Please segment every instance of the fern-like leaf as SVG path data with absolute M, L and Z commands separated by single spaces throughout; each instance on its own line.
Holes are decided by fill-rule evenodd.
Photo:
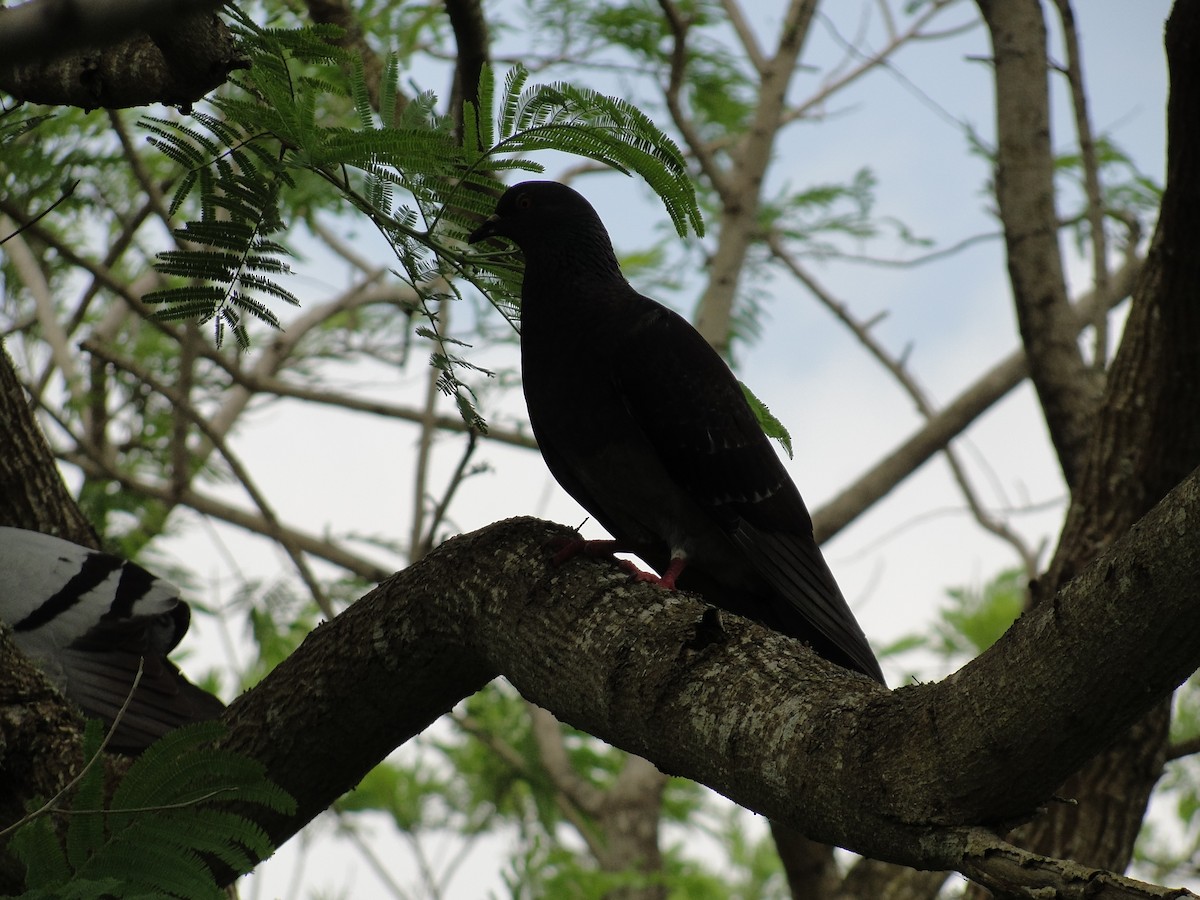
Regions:
M 68 821 L 65 853 L 45 816 L 35 818 L 15 832 L 11 846 L 27 870 L 27 900 L 44 897 L 213 898 L 223 897 L 205 858 L 216 858 L 236 872 L 244 872 L 273 851 L 268 837 L 254 822 L 219 805 L 233 798 L 241 805 L 260 806 L 286 813 L 294 810 L 294 800 L 266 779 L 260 763 L 211 746 L 225 731 L 220 723 L 207 722 L 175 730 L 147 749 L 133 764 L 113 794 L 110 808 L 103 808 L 103 766 L 92 766 L 82 777 Z M 90 725 L 84 746 L 95 753 L 100 739 Z

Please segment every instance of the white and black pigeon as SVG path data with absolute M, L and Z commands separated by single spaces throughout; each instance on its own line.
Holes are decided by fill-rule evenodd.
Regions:
M 509 239 L 522 251 L 525 260 L 520 319 L 523 387 L 532 428 L 548 467 L 559 483 L 612 534 L 620 548 L 634 552 L 661 573 L 664 586 L 697 591 L 713 604 L 807 642 L 825 658 L 884 682 L 878 663 L 814 540 L 811 518 L 800 495 L 763 432 L 737 380 L 720 356 L 683 317 L 635 291 L 622 275 L 607 230 L 590 204 L 577 192 L 556 182 L 519 183 L 502 194 L 494 215 L 468 237 L 472 244 L 495 236 Z
M 135 754 L 169 731 L 184 724 L 218 717 L 225 707 L 220 700 L 190 683 L 167 657 L 188 630 L 191 611 L 176 587 L 133 563 L 47 534 L 10 527 L 0 527 L 0 618 L 12 627 L 16 646 L 45 670 L 54 683 L 89 716 L 111 725 L 129 695 L 140 660 L 144 669 L 141 680 L 108 745 L 109 750 Z

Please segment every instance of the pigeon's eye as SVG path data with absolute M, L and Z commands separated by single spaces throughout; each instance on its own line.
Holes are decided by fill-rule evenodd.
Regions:
M 515 205 L 518 210 L 530 210 L 533 206 L 533 199 L 527 194 L 521 194 L 516 199 Z

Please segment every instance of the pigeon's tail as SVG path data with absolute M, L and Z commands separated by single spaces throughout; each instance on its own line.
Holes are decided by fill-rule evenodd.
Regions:
M 816 626 L 810 618 L 804 615 L 793 600 L 780 596 L 772 587 L 765 585 L 754 588 L 736 587 L 693 566 L 684 570 L 677 583 L 680 589 L 696 592 L 721 609 L 754 620 L 767 627 L 808 644 L 818 655 L 845 668 L 864 674 L 882 684 L 887 684 L 879 665 L 865 637 L 850 612 L 835 638 Z
M 173 663 L 163 657 L 122 650 L 90 650 L 66 649 L 59 654 L 56 663 L 65 685 L 64 692 L 90 716 L 101 719 L 108 728 L 117 720 L 117 725 L 107 749 L 123 753 L 136 754 L 171 730 L 186 724 L 218 718 L 226 708 L 220 700 L 188 681 Z M 142 671 L 136 690 L 132 690 L 140 662 Z M 128 698 L 128 707 L 120 713 Z

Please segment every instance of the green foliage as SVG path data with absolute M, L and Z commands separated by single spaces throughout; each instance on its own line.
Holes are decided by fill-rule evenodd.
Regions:
M 790 434 L 786 428 L 771 412 L 764 402 L 759 399 L 745 384 L 739 382 L 740 386 L 756 417 L 760 426 L 768 437 L 777 441 L 787 454 L 789 459 L 793 458 L 793 447 Z
M 1176 749 L 1178 755 L 1167 764 L 1163 778 L 1156 787 L 1156 793 L 1164 806 L 1173 807 L 1177 817 L 1165 828 L 1152 816 L 1143 822 L 1135 853 L 1140 868 L 1147 870 L 1154 880 L 1167 883 L 1188 878 L 1195 873 L 1195 861 L 1200 851 L 1200 753 L 1196 752 L 1200 744 L 1200 676 L 1192 675 L 1175 693 L 1169 746 Z
M 27 870 L 24 900 L 108 896 L 124 898 L 223 898 L 205 859 L 214 859 L 236 872 L 244 872 L 274 851 L 265 833 L 248 818 L 213 805 L 213 801 L 231 801 L 290 813 L 295 801 L 266 779 L 261 764 L 210 745 L 225 732 L 219 723 L 203 723 L 179 728 L 148 748 L 132 765 L 104 807 L 104 766 L 91 764 L 82 775 L 67 820 L 65 838 L 60 841 L 49 815 L 37 814 L 14 833 L 10 848 Z M 85 754 L 90 758 L 99 752 L 101 733 L 98 723 L 91 722 L 85 736 Z
M 644 113 L 628 101 L 564 82 L 526 87 L 529 72 L 517 65 L 507 75 L 494 130 L 481 113 L 467 119 L 467 134 L 477 133 L 482 151 L 470 159 L 471 166 L 517 167 L 540 172 L 542 168 L 522 160 L 503 160 L 496 157 L 546 150 L 556 150 L 596 160 L 627 174 L 638 173 L 660 196 L 680 236 L 686 236 L 689 226 L 701 236 L 704 226 L 696 202 L 692 180 L 679 147 Z M 494 92 L 494 80 L 486 69 L 480 80 L 480 109 L 490 110 Z
M 1130 156 L 1108 137 L 1100 136 L 1093 142 L 1105 214 L 1110 223 L 1122 229 L 1141 228 L 1137 223 L 1153 217 L 1161 202 L 1163 188 L 1139 170 Z M 1090 238 L 1087 216 L 1088 199 L 1086 194 L 1084 160 L 1080 152 L 1059 155 L 1055 160 L 1057 173 L 1066 180 L 1071 189 L 1058 192 L 1065 207 L 1063 215 L 1070 222 L 1076 245 L 1080 252 L 1085 252 L 1085 244 Z
M 484 288 L 513 283 L 510 268 L 466 259 L 460 241 L 490 212 L 501 186 L 494 174 L 507 170 L 541 171 L 523 155 L 544 149 L 580 155 L 644 178 L 660 194 L 679 233 L 703 230 L 690 178 L 680 150 L 646 115 L 624 100 L 565 83 L 527 86 L 528 73 L 518 65 L 506 78 L 495 121 L 490 115 L 496 89 L 489 70 L 480 79 L 480 108 L 465 107 L 462 133 L 473 138 L 461 143 L 453 118 L 436 113 L 436 98 L 427 93 L 406 104 L 398 103 L 399 63 L 388 61 L 377 116 L 372 108 L 362 66 L 328 43 L 329 29 L 263 30 L 242 18 L 239 33 L 252 67 L 234 80 L 235 89 L 212 100 L 220 115 L 196 113 L 188 124 L 165 118 L 144 118 L 152 143 L 182 169 L 171 203 L 172 213 L 189 203 L 200 213 L 174 232 L 184 249 L 159 254 L 157 270 L 184 282 L 146 296 L 147 302 L 162 304 L 161 318 L 215 320 L 218 344 L 227 325 L 243 347 L 250 340 L 243 321 L 246 314 L 278 328 L 271 302 L 299 303 L 294 294 L 277 282 L 288 271 L 286 246 L 270 237 L 285 230 L 281 212 L 282 198 L 304 175 L 315 176 L 373 222 L 388 242 L 407 279 L 430 302 L 447 295 L 434 287 L 444 270 L 481 277 Z M 462 358 L 440 351 L 433 362 L 445 373 L 445 391 L 462 396 L 455 371 L 465 366 Z M 328 125 L 316 110 L 332 108 L 331 97 L 345 101 L 347 116 Z M 336 61 L 350 70 L 348 78 L 321 68 Z M 439 335 L 435 312 L 425 307 L 432 334 Z
M 299 304 L 298 298 L 278 281 L 289 272 L 283 208 L 288 194 L 316 180 L 370 220 L 389 245 L 405 278 L 422 298 L 417 308 L 428 324 L 418 332 L 432 341 L 438 388 L 456 401 L 463 419 L 479 431 L 487 430 L 464 372 L 492 373 L 471 364 L 441 326 L 438 305 L 459 293 L 449 275 L 465 276 L 513 318 L 518 280 L 511 258 L 464 253 L 463 238 L 490 214 L 502 185 L 495 176 L 508 170 L 541 171 L 526 155 L 543 149 L 572 153 L 642 177 L 659 193 L 679 233 L 703 230 L 692 183 L 679 148 L 651 119 L 625 100 L 569 84 L 527 85 L 528 73 L 519 66 L 508 72 L 498 103 L 490 69 L 481 76 L 479 107 L 465 106 L 461 132 L 452 117 L 436 113 L 436 99 L 428 92 L 405 104 L 398 101 L 399 66 L 394 58 L 387 63 L 377 117 L 372 108 L 362 66 L 328 43 L 329 29 L 263 30 L 242 18 L 239 33 L 252 67 L 234 79 L 235 87 L 212 101 L 220 115 L 197 113 L 188 124 L 164 118 L 143 119 L 153 144 L 182 169 L 170 207 L 199 211 L 174 233 L 182 248 L 159 254 L 157 271 L 180 281 L 145 297 L 165 320 L 213 321 L 218 345 L 228 327 L 243 348 L 249 343 L 246 316 L 280 327 L 272 303 Z M 346 114 L 331 121 L 316 111 L 335 109 L 341 100 Z M 348 76 L 322 68 L 336 62 L 350 70 Z
M 919 649 L 932 650 L 950 664 L 957 665 L 978 655 L 999 639 L 1024 610 L 1027 600 L 1027 588 L 1023 569 L 1009 569 L 1001 572 L 980 587 L 957 587 L 946 589 L 947 601 L 939 610 L 933 634 L 913 633 L 902 636 L 881 651 L 880 656 L 898 657 Z
M 940 609 L 940 621 L 936 627 L 936 643 L 934 648 L 948 658 L 972 658 L 991 646 L 1011 625 L 1020 615 L 1026 604 L 1026 588 L 1024 572 L 1019 569 L 1010 569 L 1000 573 L 980 588 L 959 587 L 946 590 L 950 603 Z
M 532 725 L 530 705 L 501 681 L 468 698 L 454 715 L 454 730 L 436 729 L 411 741 L 398 758 L 381 764 L 335 806 L 342 828 L 353 828 L 355 813 L 374 811 L 388 815 L 414 846 L 449 831 L 470 838 L 487 833 L 515 834 L 515 846 L 503 875 L 508 897 L 602 897 L 613 889 L 647 883 L 643 872 L 600 872 L 590 854 L 561 842 L 563 828 L 580 830 L 603 842 L 603 826 L 565 794 L 546 771 Z M 662 820 L 669 834 L 675 825 L 705 831 L 710 840 L 729 851 L 713 869 L 696 861 L 694 849 L 681 843 L 664 848 L 664 871 L 658 876 L 675 898 L 781 897 L 782 872 L 765 828 L 742 810 L 717 805 L 710 792 L 690 781 L 675 778 L 668 780 L 662 803 Z M 628 755 L 568 726 L 558 726 L 572 776 L 600 791 L 611 787 L 628 761 Z M 732 895 L 728 885 L 740 886 Z

